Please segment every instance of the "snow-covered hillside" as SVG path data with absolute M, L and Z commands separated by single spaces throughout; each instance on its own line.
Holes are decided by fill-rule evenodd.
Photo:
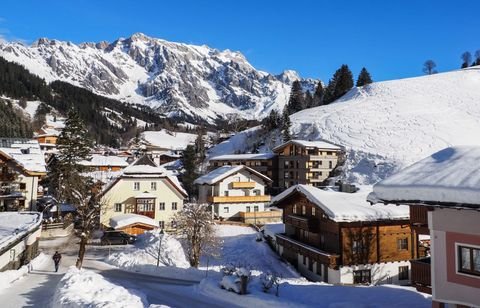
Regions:
M 468 69 L 420 77 L 374 83 L 362 88 L 355 88 L 333 104 L 301 111 L 291 116 L 293 133 L 299 138 L 314 139 L 322 138 L 345 146 L 350 150 L 347 165 L 349 180 L 366 183 L 374 182 L 435 152 L 452 145 L 480 145 L 478 134 L 480 130 L 480 66 Z
M 228 50 L 220 51 L 204 45 L 200 46 L 169 42 L 164 40 L 149 37 L 139 32 L 128 38 L 121 38 L 112 43 L 105 42 L 76 44 L 43 38 L 38 40 L 30 46 L 25 46 L 19 43 L 0 43 L 0 56 L 23 65 L 33 73 L 49 81 L 62 80 L 89 89 L 96 93 L 132 103 L 146 104 L 170 117 L 181 117 L 194 120 L 200 118 L 211 122 L 219 117 L 224 117 L 228 114 L 238 114 L 244 118 L 255 119 L 264 117 L 274 108 L 281 110 L 287 101 L 292 82 L 300 78 L 295 71 L 286 71 L 279 75 L 272 75 L 255 69 L 241 53 Z M 302 80 L 304 88 L 313 89 L 314 80 Z

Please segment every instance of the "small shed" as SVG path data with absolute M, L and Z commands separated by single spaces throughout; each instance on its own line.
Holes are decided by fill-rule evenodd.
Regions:
M 131 235 L 137 235 L 142 234 L 147 231 L 154 230 L 152 229 L 159 228 L 155 220 L 146 216 L 142 215 L 134 214 L 124 214 L 118 215 L 110 218 L 110 226 L 116 230 L 124 232 Z

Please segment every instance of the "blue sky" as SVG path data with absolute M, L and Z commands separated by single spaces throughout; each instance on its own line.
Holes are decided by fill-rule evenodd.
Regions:
M 201 0 L 183 1 L 147 1 L 103 0 L 91 1 L 41 0 L 1 0 L 0 5 L 0 38 L 8 40 L 20 40 L 30 43 L 39 37 L 46 37 L 75 42 L 113 40 L 119 37 L 127 37 L 136 32 L 173 41 L 197 44 L 205 44 L 215 48 L 241 51 L 255 67 L 273 73 L 279 73 L 287 68 L 298 71 L 302 77 L 320 78 L 326 82 L 342 63 L 348 64 L 356 77 L 362 66 L 366 67 L 377 81 L 422 75 L 422 62 L 431 58 L 437 63 L 439 72 L 458 68 L 461 63 L 460 54 L 467 50 L 473 53 L 480 48 L 478 32 L 480 28 L 480 1 L 429 1 L 425 0 L 381 1 L 320 1 L 308 0 L 286 1 L 281 0 L 205 1 Z

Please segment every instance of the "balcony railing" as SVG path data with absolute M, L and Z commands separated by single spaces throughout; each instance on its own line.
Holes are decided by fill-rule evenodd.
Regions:
M 232 182 L 232 188 L 236 189 L 239 188 L 255 188 L 255 186 L 256 182 Z
M 208 202 L 215 203 L 231 203 L 250 202 L 268 202 L 271 200 L 271 196 L 267 195 L 261 195 L 259 196 L 211 196 L 207 198 Z
M 431 294 L 431 268 L 430 258 L 431 257 L 413 260 L 410 261 L 411 265 L 411 281 L 412 285 L 416 287 L 418 291 Z
M 410 220 L 411 224 L 419 226 L 427 226 L 428 224 L 428 208 L 424 206 L 410 206 Z
M 294 215 L 287 215 L 285 218 L 285 224 L 288 224 L 306 230 L 314 232 L 317 230 L 317 225 L 316 220 L 310 217 L 306 217 Z

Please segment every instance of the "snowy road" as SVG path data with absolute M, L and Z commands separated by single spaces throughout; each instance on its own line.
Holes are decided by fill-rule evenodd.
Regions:
M 195 289 L 198 282 L 194 281 L 160 277 L 124 271 L 115 268 L 101 261 L 109 252 L 109 248 L 89 246 L 84 263 L 84 268 L 99 273 L 113 283 L 132 290 L 137 290 L 145 294 L 150 304 L 165 305 L 173 307 L 236 307 L 227 302 L 223 303 L 216 300 L 213 304 L 211 299 L 196 292 Z M 0 307 L 51 307 L 51 301 L 58 283 L 70 266 L 75 264 L 77 254 L 75 241 L 66 241 L 70 245 L 61 247 L 62 259 L 58 274 L 54 272 L 53 263 L 50 258 L 57 247 L 43 247 L 42 251 L 50 257 L 27 276 L 14 283 L 10 288 L 0 291 Z M 122 247 L 112 247 L 113 251 L 122 249 Z

